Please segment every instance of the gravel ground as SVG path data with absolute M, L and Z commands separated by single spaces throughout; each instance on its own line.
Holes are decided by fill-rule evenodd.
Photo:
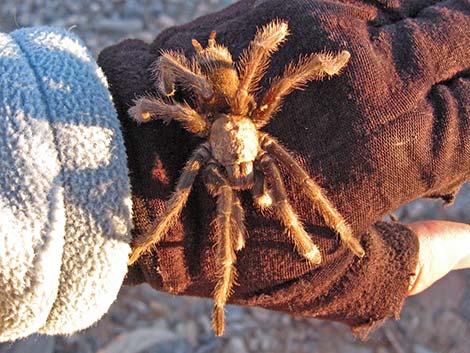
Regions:
M 227 333 L 223 338 L 215 338 L 211 332 L 210 323 L 211 301 L 186 297 L 176 297 L 155 291 L 146 285 L 122 288 L 118 299 L 104 318 L 92 328 L 68 337 L 52 337 L 34 336 L 29 339 L 10 344 L 0 344 L 0 353 L 11 352 L 72 353 L 135 353 L 140 352 L 157 353 L 210 353 L 214 352 L 235 353 L 255 352 L 390 353 L 469 353 L 470 347 L 470 271 L 461 271 L 452 273 L 421 295 L 407 299 L 399 321 L 389 321 L 372 335 L 368 342 L 357 342 L 347 328 L 340 324 L 311 319 L 295 318 L 288 315 L 255 308 L 228 306 Z M 230 4 L 231 0 L 199 0 L 185 1 L 175 0 L 149 1 L 102 0 L 98 1 L 72 0 L 2 0 L 0 7 L 0 30 L 7 32 L 23 26 L 42 25 L 56 25 L 71 29 L 82 37 L 96 55 L 105 47 L 127 37 L 137 38 L 149 41 L 164 28 L 185 22 Z M 419 219 L 446 219 L 470 223 L 470 186 L 466 185 L 459 194 L 453 206 L 444 208 L 439 201 L 418 200 L 394 212 L 400 221 L 408 222 Z

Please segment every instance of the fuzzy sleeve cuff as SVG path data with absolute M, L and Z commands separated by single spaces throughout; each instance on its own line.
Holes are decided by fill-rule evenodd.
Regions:
M 41 27 L 17 30 L 9 34 L 0 33 L 0 290 L 0 341 L 12 340 L 37 332 L 52 334 L 70 333 L 86 328 L 98 320 L 107 310 L 116 297 L 127 269 L 131 222 L 131 203 L 126 156 L 119 124 L 103 74 L 81 41 L 72 34 L 57 28 Z

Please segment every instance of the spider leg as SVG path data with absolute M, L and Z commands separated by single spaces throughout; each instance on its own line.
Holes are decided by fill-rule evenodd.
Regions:
M 191 157 L 187 162 L 178 180 L 175 191 L 166 203 L 164 212 L 158 218 L 149 232 L 142 236 L 137 238 L 134 242 L 132 252 L 129 260 L 129 264 L 135 263 L 142 254 L 146 252 L 159 242 L 160 242 L 171 226 L 179 216 L 183 207 L 186 203 L 195 179 L 202 165 L 206 162 L 210 155 L 209 148 L 207 144 L 203 144 L 196 149 Z
M 350 248 L 353 253 L 359 257 L 363 257 L 365 252 L 358 240 L 353 237 L 353 232 L 351 227 L 330 202 L 319 185 L 315 183 L 297 161 L 293 158 L 289 152 L 285 149 L 275 140 L 267 134 L 264 133 L 261 144 L 263 149 L 272 156 L 280 163 L 287 167 L 292 174 L 295 181 L 299 184 L 310 199 L 319 210 L 328 226 L 335 230 L 339 235 L 343 243 Z
M 283 223 L 292 239 L 297 250 L 301 255 L 312 263 L 317 264 L 321 263 L 321 254 L 319 250 L 303 227 L 297 215 L 291 206 L 287 199 L 287 196 L 280 172 L 273 159 L 272 159 L 265 153 L 261 158 L 260 165 L 265 175 L 269 177 L 271 181 L 273 204 L 274 210 Z
M 136 122 L 147 122 L 153 117 L 160 119 L 167 123 L 173 120 L 179 121 L 186 130 L 194 134 L 204 137 L 209 133 L 210 126 L 208 121 L 205 116 L 201 115 L 195 110 L 185 103 L 172 102 L 172 104 L 169 104 L 161 99 L 153 97 L 141 97 L 134 101 L 134 106 L 129 109 L 129 113 Z
M 235 251 L 241 250 L 245 245 L 245 237 L 246 231 L 244 215 L 244 211 L 239 198 L 234 192 L 233 196 L 232 211 L 232 231 L 234 235 L 234 244 L 233 244 Z
M 247 109 L 249 104 L 253 99 L 252 93 L 255 91 L 260 80 L 263 76 L 267 68 L 271 54 L 275 52 L 288 34 L 288 26 L 286 22 L 275 20 L 257 30 L 254 38 L 241 55 L 237 65 L 240 73 L 240 82 L 234 98 L 233 107 L 235 113 L 245 115 Z
M 162 92 L 167 95 L 171 95 L 173 94 L 176 77 L 183 87 L 193 92 L 204 100 L 210 99 L 213 94 L 212 86 L 208 79 L 203 75 L 199 66 L 195 61 L 191 61 L 186 58 L 183 53 L 169 50 L 170 51 L 162 51 L 162 55 L 155 61 L 152 71 L 157 81 L 157 85 Z
M 233 190 L 226 179 L 221 174 L 217 167 L 213 164 L 209 164 L 205 170 L 205 177 L 206 185 L 210 193 L 217 198 L 217 216 L 216 220 L 217 230 L 217 241 L 216 245 L 217 253 L 217 265 L 220 270 L 214 292 L 214 307 L 212 317 L 212 324 L 216 335 L 221 336 L 224 331 L 224 307 L 231 293 L 236 275 L 235 263 L 236 259 L 232 229 L 232 213 L 234 202 L 234 195 Z
M 196 39 L 192 39 L 192 41 L 191 42 L 197 54 L 201 53 L 203 50 L 203 48 L 201 44 Z
M 347 63 L 350 57 L 350 53 L 346 51 L 342 51 L 337 56 L 329 53 L 312 54 L 302 58 L 295 64 L 292 63 L 287 66 L 284 72 L 281 76 L 274 79 L 272 85 L 264 95 L 259 106 L 256 109 L 253 115 L 253 120 L 257 127 L 259 128 L 267 124 L 271 118 L 281 107 L 283 98 L 294 90 L 304 87 L 310 81 L 323 78 L 326 74 L 331 76 L 337 74 Z

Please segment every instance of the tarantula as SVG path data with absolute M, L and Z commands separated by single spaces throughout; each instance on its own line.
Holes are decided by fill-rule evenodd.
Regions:
M 293 157 L 272 136 L 260 131 L 281 108 L 283 98 L 295 89 L 301 88 L 309 81 L 338 73 L 347 63 L 350 57 L 349 52 L 343 51 L 336 55 L 323 53 L 304 56 L 287 66 L 283 74 L 273 80 L 271 86 L 257 102 L 255 96 L 259 82 L 266 72 L 271 54 L 276 51 L 288 34 L 288 26 L 285 21 L 275 20 L 258 30 L 248 47 L 241 55 L 238 63 L 234 65 L 229 49 L 215 42 L 215 31 L 211 33 L 205 48 L 196 40 L 191 40 L 196 53 L 191 59 L 176 51 L 164 51 L 154 64 L 154 74 L 157 85 L 164 98 L 142 97 L 134 101 L 135 105 L 128 111 L 137 122 L 145 122 L 154 117 L 167 123 L 172 120 L 180 122 L 187 131 L 207 139 L 195 150 L 185 166 L 177 182 L 176 189 L 166 204 L 166 208 L 149 232 L 136 239 L 130 259 L 130 264 L 159 242 L 180 214 L 187 200 L 197 174 L 202 169 L 205 184 L 210 194 L 216 199 L 217 255 L 218 277 L 214 292 L 213 327 L 216 335 L 222 335 L 224 330 L 224 307 L 232 291 L 236 274 L 236 252 L 244 247 L 245 241 L 244 211 L 237 194 L 238 190 L 251 190 L 255 204 L 262 209 L 272 209 L 287 230 L 299 254 L 313 264 L 319 264 L 322 258 L 321 253 L 308 234 L 288 200 L 282 178 L 277 164 L 284 165 L 308 197 L 321 212 L 327 225 L 337 232 L 344 243 L 358 256 L 364 256 L 364 250 L 352 234 L 352 229 L 326 197 L 321 189 Z M 191 100 L 180 102 L 172 98 L 176 92 L 189 93 Z

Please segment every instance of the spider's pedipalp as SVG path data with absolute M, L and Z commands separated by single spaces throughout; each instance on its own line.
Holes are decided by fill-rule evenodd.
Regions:
M 255 170 L 254 175 L 254 181 L 252 189 L 252 194 L 254 203 L 259 207 L 261 211 L 263 211 L 268 208 L 272 206 L 273 201 L 269 191 L 266 186 L 265 177 L 262 171 L 258 170 Z
M 208 135 L 210 128 L 210 124 L 207 119 L 185 103 L 181 103 L 173 102 L 169 104 L 161 99 L 157 98 L 152 98 L 142 97 L 134 101 L 134 106 L 129 109 L 129 113 L 136 122 L 147 122 L 153 117 L 157 118 L 167 123 L 173 120 L 179 121 L 187 131 L 203 137 Z
M 271 180 L 272 189 L 273 207 L 277 216 L 278 216 L 286 228 L 294 243 L 296 249 L 299 253 L 301 255 L 313 264 L 320 264 L 322 258 L 319 250 L 305 230 L 297 215 L 288 201 L 287 196 L 281 174 L 274 161 L 266 154 L 260 159 L 260 165 L 265 175 Z
M 178 82 L 186 89 L 192 92 L 203 100 L 207 100 L 211 98 L 213 94 L 213 90 L 211 84 L 201 72 L 200 68 L 196 62 L 188 60 L 183 54 L 175 51 L 162 51 L 162 54 L 156 61 L 153 68 L 153 73 L 156 80 L 158 88 L 166 95 L 171 95 L 175 88 L 175 84 Z
M 336 55 L 329 53 L 313 54 L 303 57 L 295 64 L 291 63 L 287 67 L 282 75 L 274 79 L 273 83 L 264 95 L 259 105 L 256 109 L 253 115 L 253 120 L 258 128 L 260 128 L 267 124 L 271 118 L 281 107 L 282 103 L 282 99 L 296 89 L 302 88 L 307 82 L 323 78 L 325 74 L 330 75 L 338 74 L 341 69 L 346 65 L 350 57 L 350 52 L 343 51 Z
M 236 258 L 234 246 L 234 235 L 232 232 L 232 217 L 234 194 L 232 188 L 215 165 L 209 165 L 205 170 L 205 179 L 208 189 L 213 196 L 217 198 L 217 213 L 216 222 L 217 228 L 216 259 L 216 263 L 219 269 L 217 282 L 214 292 L 214 306 L 212 318 L 212 324 L 216 335 L 219 336 L 223 335 L 225 325 L 224 320 L 224 307 L 232 291 L 236 275 L 236 271 L 235 266 Z
M 208 145 L 204 143 L 196 149 L 191 157 L 187 162 L 179 178 L 174 192 L 165 205 L 165 211 L 158 218 L 149 232 L 142 236 L 137 238 L 134 242 L 132 252 L 129 260 L 129 264 L 133 263 L 144 253 L 148 251 L 151 247 L 160 242 L 171 226 L 179 216 L 183 208 L 186 203 L 196 176 L 201 168 L 210 156 L 210 152 Z
M 366 253 L 358 241 L 353 236 L 353 232 L 351 227 L 331 203 L 325 195 L 321 187 L 312 180 L 308 174 L 286 149 L 285 149 L 274 139 L 268 135 L 264 134 L 261 141 L 262 148 L 277 160 L 277 162 L 288 168 L 294 179 L 302 188 L 305 193 L 308 197 L 319 210 L 328 226 L 335 230 L 339 235 L 342 241 L 353 253 L 359 257 L 363 257 Z
M 245 115 L 249 109 L 249 105 L 253 98 L 252 94 L 256 91 L 258 83 L 263 76 L 267 68 L 271 54 L 276 51 L 287 35 L 289 34 L 287 22 L 279 20 L 275 20 L 264 26 L 256 32 L 254 39 L 250 43 L 248 48 L 243 51 L 237 65 L 240 75 L 240 82 L 237 91 L 233 100 L 233 110 L 235 114 Z

